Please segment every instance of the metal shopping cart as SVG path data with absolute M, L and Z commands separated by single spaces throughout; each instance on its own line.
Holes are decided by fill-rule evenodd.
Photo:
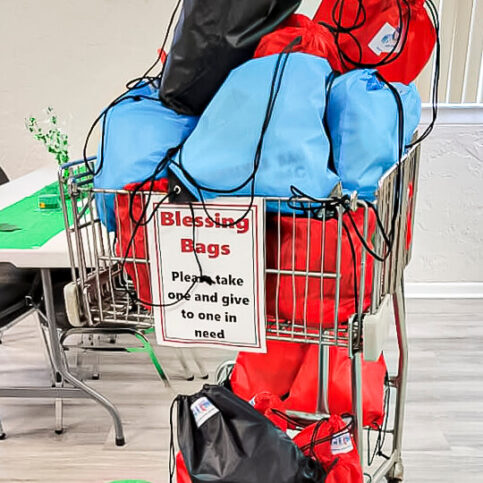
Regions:
M 327 397 L 328 382 L 329 346 L 347 347 L 352 361 L 352 394 L 355 438 L 364 467 L 373 482 L 386 478 L 390 481 L 400 481 L 404 478 L 401 454 L 407 374 L 407 348 L 403 280 L 403 272 L 410 259 L 419 162 L 419 146 L 411 150 L 398 165 L 389 170 L 380 181 L 374 206 L 353 196 L 342 201 L 307 199 L 267 199 L 267 217 L 275 228 L 265 251 L 277 253 L 270 263 L 267 256 L 265 272 L 273 291 L 272 309 L 266 323 L 266 339 L 312 344 L 319 346 L 317 414 L 304 417 L 317 418 L 329 413 Z M 116 209 L 123 196 L 144 203 L 145 192 L 94 189 L 91 174 L 83 168 L 83 161 L 64 164 L 59 173 L 59 180 L 66 188 L 62 201 L 69 235 L 68 240 L 74 282 L 65 291 L 70 322 L 84 330 L 113 327 L 134 330 L 153 327 L 153 315 L 147 306 L 129 295 L 139 284 L 140 270 L 149 271 L 149 255 L 145 224 L 137 228 L 144 232 L 142 250 L 134 243 L 128 257 L 119 250 L 115 234 L 106 231 L 97 215 L 96 202 L 105 203 L 106 195 L 113 196 Z M 398 371 L 388 382 L 395 395 L 395 412 L 391 427 L 386 427 L 385 432 L 393 441 L 386 459 L 376 460 L 370 465 L 363 460 L 366 453 L 362 420 L 362 385 L 361 368 L 362 358 L 371 359 L 380 353 L 391 312 L 389 305 L 394 306 L 395 324 L 399 354 Z M 347 228 L 347 213 L 362 212 L 361 225 L 357 235 L 362 247 L 354 272 L 356 280 L 357 309 L 344 321 L 339 317 L 341 292 L 341 263 L 344 248 L 342 241 Z M 280 224 L 282 216 L 291 216 L 294 222 L 302 209 L 308 221 L 303 240 L 297 240 L 299 233 L 294 230 L 291 240 L 293 255 L 296 245 L 305 244 L 306 264 L 294 256 L 288 266 L 280 262 L 281 240 Z M 310 263 L 311 243 L 311 223 L 324 223 L 330 219 L 336 226 L 336 238 L 333 242 L 333 270 L 327 270 L 325 263 L 327 236 L 324 230 L 319 238 L 321 258 L 320 267 L 316 270 Z M 320 287 L 320 324 L 314 324 L 309 315 L 311 301 L 307 291 L 316 279 Z M 328 316 L 323 314 L 324 283 L 332 283 L 332 324 L 322 323 Z M 280 310 L 282 302 L 281 285 L 291 286 L 291 316 Z M 294 202 L 298 208 L 289 215 L 281 207 Z M 133 219 L 117 219 L 117 225 L 133 224 Z M 134 268 L 129 278 L 123 268 L 127 264 Z M 368 262 L 375 253 L 381 261 Z M 371 219 L 377 209 L 377 222 Z M 229 367 L 226 363 L 220 371 Z M 369 307 L 365 302 L 369 296 Z

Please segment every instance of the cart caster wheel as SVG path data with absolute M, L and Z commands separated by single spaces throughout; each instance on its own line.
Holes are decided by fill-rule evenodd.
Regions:
M 397 478 L 388 478 L 387 481 L 389 483 L 400 483 L 404 480 Z
M 207 380 L 209 379 L 209 375 L 207 374 L 206 374 L 199 377 L 203 380 Z
M 187 376 L 186 381 L 193 381 L 195 379 L 194 376 L 194 375 L 188 377 Z
M 123 437 L 119 438 L 116 438 L 116 446 L 121 447 L 125 445 L 125 438 Z
M 5 440 L 6 438 L 6 433 L 1 433 L 0 436 L 0 440 Z
M 99 380 L 100 378 L 100 374 L 93 374 L 92 376 L 92 380 Z
M 55 432 L 55 434 L 60 435 L 64 433 L 64 429 L 56 429 Z

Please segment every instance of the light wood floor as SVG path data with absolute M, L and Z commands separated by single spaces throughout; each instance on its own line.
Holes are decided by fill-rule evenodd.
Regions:
M 102 408 L 86 400 L 69 401 L 65 406 L 65 434 L 55 435 L 53 402 L 46 400 L 0 400 L 0 413 L 8 438 L 0 443 L 0 482 L 103 483 L 118 479 L 143 479 L 153 483 L 168 482 L 169 407 L 173 394 L 164 389 L 145 354 L 101 354 L 101 380 L 88 382 L 107 396 L 121 409 L 128 444 L 122 448 L 115 448 L 110 419 Z M 413 483 L 440 482 L 483 482 L 483 301 L 414 301 L 408 301 L 408 322 L 410 338 L 410 369 L 404 445 L 405 481 Z M 0 385 L 43 384 L 49 380 L 35 318 L 30 318 L 8 332 L 0 348 Z M 158 348 L 160 359 L 172 377 L 175 392 L 191 393 L 200 388 L 202 381 L 187 382 L 178 379 L 181 372 L 171 349 Z M 212 374 L 219 361 L 232 357 L 229 351 L 205 350 L 200 355 Z M 389 347 L 387 357 L 392 367 L 395 361 L 393 349 Z

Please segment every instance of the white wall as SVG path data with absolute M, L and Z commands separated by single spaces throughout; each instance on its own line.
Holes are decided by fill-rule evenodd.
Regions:
M 175 0 L 0 0 L 0 164 L 11 177 L 16 177 L 43 164 L 55 162 L 38 142 L 34 141 L 24 126 L 24 118 L 30 114 L 38 114 L 50 104 L 55 108 L 60 119 L 64 121 L 72 143 L 71 155 L 79 156 L 86 133 L 91 123 L 106 104 L 122 91 L 126 81 L 143 73 L 156 57 L 158 48 L 162 42 L 169 16 L 175 4 Z M 95 143 L 90 151 L 95 152 Z
M 431 136 L 422 144 L 421 167 L 415 225 L 413 258 L 408 270 L 406 280 L 410 282 L 483 282 L 483 123 L 466 125 L 456 124 L 437 125 Z
M 141 73 L 151 63 L 162 40 L 169 15 L 175 2 L 169 0 L 0 0 L 0 164 L 11 177 L 16 177 L 46 163 L 55 163 L 38 142 L 34 141 L 24 128 L 24 118 L 30 114 L 37 114 L 51 104 L 66 125 L 71 141 L 71 154 L 79 157 L 85 135 L 91 122 L 108 101 L 121 91 L 125 81 Z M 414 258 L 408 272 L 408 280 L 413 282 L 440 281 L 483 281 L 483 155 L 482 151 L 483 124 L 470 126 L 452 125 L 438 127 L 423 147 L 420 192 L 416 222 Z M 311 16 L 319 0 L 305 0 L 302 10 Z

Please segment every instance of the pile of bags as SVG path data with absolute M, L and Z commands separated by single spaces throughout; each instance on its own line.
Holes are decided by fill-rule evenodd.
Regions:
M 120 189 L 131 183 L 144 181 L 155 173 L 157 179 L 167 177 L 169 169 L 195 199 L 205 199 L 226 195 L 246 195 L 252 192 L 251 182 L 246 182 L 253 173 L 254 195 L 259 196 L 291 196 L 291 185 L 313 198 L 327 198 L 340 182 L 345 192 L 357 191 L 360 198 L 372 200 L 380 175 L 399 160 L 400 147 L 409 143 L 420 118 L 420 99 L 412 81 L 428 61 L 435 43 L 436 33 L 421 0 L 387 2 L 380 0 L 323 0 L 314 20 L 294 13 L 302 0 L 218 0 L 207 3 L 200 0 L 184 0 L 172 45 L 160 78 L 141 81 L 105 111 L 102 119 L 103 133 L 98 154 L 96 188 Z M 111 232 L 115 229 L 115 203 L 112 195 L 98 196 L 98 215 Z M 398 119 L 404 117 L 403 139 L 398 139 Z M 393 81 L 393 91 L 385 84 Z M 179 151 L 172 157 L 170 150 Z
M 181 483 L 199 483 L 207 481 L 238 483 L 253 483 L 261 481 L 283 483 L 334 483 L 363 482 L 363 475 L 358 452 L 351 434 L 352 418 L 334 415 L 310 425 L 304 426 L 286 415 L 281 400 L 269 393 L 261 393 L 247 403 L 223 387 L 205 385 L 201 391 L 193 395 L 177 397 L 178 409 L 177 417 L 178 439 L 181 451 L 176 455 L 176 482 Z M 285 432 L 298 429 L 296 436 L 292 440 Z M 171 482 L 175 471 L 171 464 Z
M 159 77 L 143 79 L 104 111 L 101 118 L 103 127 L 94 182 L 96 188 L 167 192 L 171 183 L 181 186 L 184 199 L 202 201 L 221 196 L 291 197 L 296 193 L 319 200 L 356 191 L 360 199 L 374 201 L 379 179 L 406 152 L 421 118 L 421 98 L 412 82 L 429 60 L 436 41 L 436 31 L 424 7 L 424 0 L 345 0 L 323 0 L 313 20 L 295 12 L 302 0 L 184 0 L 171 48 Z M 283 432 L 294 426 L 284 415 L 286 410 L 314 411 L 316 402 L 318 347 L 279 341 L 269 341 L 267 354 L 240 353 L 230 380 L 232 397 L 251 401 L 259 412 L 273 425 Z M 270 436 L 307 474 L 284 478 L 275 473 L 265 481 L 363 481 L 359 460 L 344 414 L 352 412 L 350 360 L 346 349 L 330 346 L 329 405 L 333 417 L 306 428 L 288 445 L 285 436 Z M 266 275 L 266 318 L 329 329 L 346 322 L 356 310 L 358 272 L 363 246 L 355 231 L 362 232 L 364 213 L 356 210 L 343 233 L 339 310 L 334 312 L 335 281 L 311 277 Z M 273 206 L 267 203 L 267 267 L 307 271 L 325 271 L 334 272 L 338 222 L 334 219 L 318 220 L 284 203 L 281 216 L 272 214 Z M 117 253 L 123 257 L 146 257 L 147 244 L 145 230 L 137 229 L 143 216 L 142 200 L 125 195 L 97 194 L 98 215 L 109 231 L 117 230 Z M 378 362 L 363 362 L 364 394 L 364 425 L 376 428 L 382 424 L 386 365 L 382 355 Z M 237 479 L 217 459 L 210 468 L 193 467 L 194 449 L 182 448 L 188 466 L 178 454 L 178 481 L 256 481 Z M 127 263 L 123 266 L 135 285 L 139 300 L 149 309 L 151 298 L 148 265 Z M 369 307 L 372 285 L 372 257 L 367 256 L 364 310 Z M 211 390 L 197 398 L 225 400 L 227 396 Z M 369 213 L 368 240 L 377 227 L 374 213 Z M 201 442 L 198 432 L 192 428 L 183 437 Z M 321 253 L 321 233 L 326 233 L 325 252 Z M 313 242 L 307 254 L 307 229 Z M 230 443 L 237 453 L 236 439 Z

